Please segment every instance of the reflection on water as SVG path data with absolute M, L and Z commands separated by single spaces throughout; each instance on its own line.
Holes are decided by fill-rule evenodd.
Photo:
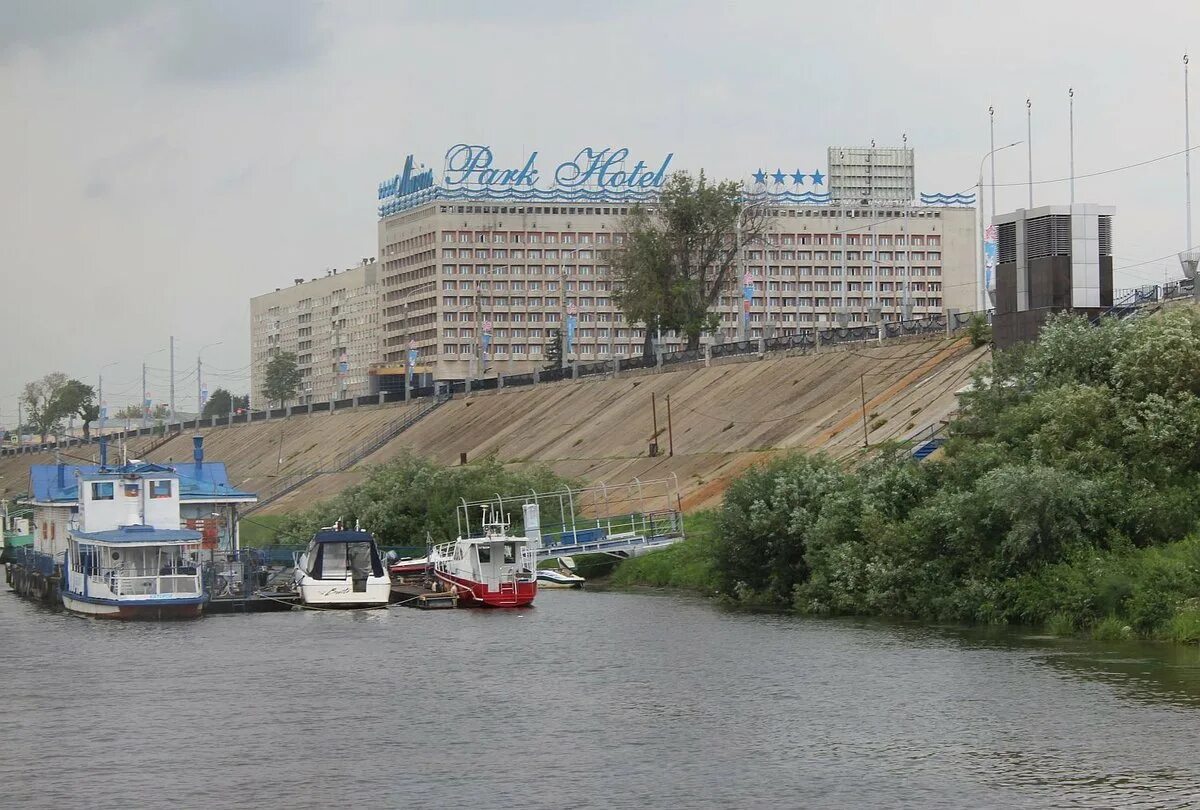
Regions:
M 0 592 L 0 683 L 4 683 L 5 733 L 0 735 L 0 801 L 6 806 L 173 807 L 300 807 L 460 805 L 495 807 L 926 807 L 1194 806 L 1200 803 L 1200 761 L 1194 740 L 1200 717 L 1200 654 L 1193 648 L 1041 638 L 1025 633 L 841 619 L 825 620 L 725 612 L 702 600 L 652 593 L 543 592 L 535 609 L 516 611 L 293 612 L 159 625 L 92 622 L 43 611 Z

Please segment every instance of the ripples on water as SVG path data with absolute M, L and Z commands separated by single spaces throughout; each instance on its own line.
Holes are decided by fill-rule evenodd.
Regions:
M 1200 806 L 1200 655 L 1193 649 L 1130 644 L 1105 646 L 1001 633 L 844 620 L 814 620 L 724 612 L 703 601 L 661 594 L 542 592 L 536 608 L 522 611 L 291 612 L 158 625 L 95 622 L 50 612 L 0 592 L 0 675 L 6 712 L 0 739 L 0 806 L 116 808 L 557 807 L 1180 807 Z

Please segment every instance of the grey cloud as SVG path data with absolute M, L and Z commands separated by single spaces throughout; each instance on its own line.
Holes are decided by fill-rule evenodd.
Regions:
M 226 81 L 265 74 L 315 61 L 324 49 L 326 42 L 318 27 L 319 6 L 311 0 L 220 0 L 206 3 L 185 3 L 176 8 L 168 41 L 158 54 L 157 63 L 168 78 L 188 82 Z
M 255 77 L 315 61 L 328 44 L 318 27 L 320 7 L 317 0 L 98 0 L 26 0 L 7 12 L 0 28 L 0 57 L 23 47 L 51 53 L 85 44 L 89 39 L 119 31 L 133 50 L 146 55 L 150 69 L 167 80 L 189 83 L 218 82 Z
M 111 195 L 112 191 L 112 184 L 108 179 L 94 178 L 87 183 L 84 188 L 84 196 L 89 199 L 102 199 Z
M 47 49 L 67 44 L 75 38 L 112 29 L 143 14 L 152 4 L 152 0 L 123 0 L 117 3 L 106 0 L 75 0 L 71 3 L 60 0 L 27 0 L 9 4 L 4 11 L 3 23 L 0 27 L 0 55 L 20 47 Z

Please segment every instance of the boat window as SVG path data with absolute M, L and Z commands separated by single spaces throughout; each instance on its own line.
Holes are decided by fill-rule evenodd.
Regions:
M 344 579 L 348 571 L 347 558 L 347 543 L 323 543 L 321 547 L 321 570 L 320 579 Z
M 477 546 L 478 554 L 479 563 L 490 563 L 491 554 L 491 550 L 490 546 L 485 545 Z
M 135 498 L 139 496 L 140 488 L 139 484 L 135 482 L 128 482 L 124 484 L 124 495 L 128 498 Z
M 512 543 L 504 543 L 504 562 L 507 564 L 512 564 L 516 562 L 515 555 L 515 545 Z
M 92 490 L 92 500 L 114 500 L 114 486 L 112 482 L 95 482 L 91 484 Z
M 153 480 L 149 482 L 149 493 L 151 499 L 170 498 L 172 493 L 171 480 Z

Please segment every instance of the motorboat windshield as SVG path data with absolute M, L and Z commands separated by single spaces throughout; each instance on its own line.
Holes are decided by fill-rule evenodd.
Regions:
M 364 579 L 370 576 L 380 577 L 385 575 L 383 563 L 373 538 L 367 531 L 337 531 L 321 531 L 315 535 L 308 551 L 305 572 L 316 580 L 344 580 L 348 575 L 355 580 Z

